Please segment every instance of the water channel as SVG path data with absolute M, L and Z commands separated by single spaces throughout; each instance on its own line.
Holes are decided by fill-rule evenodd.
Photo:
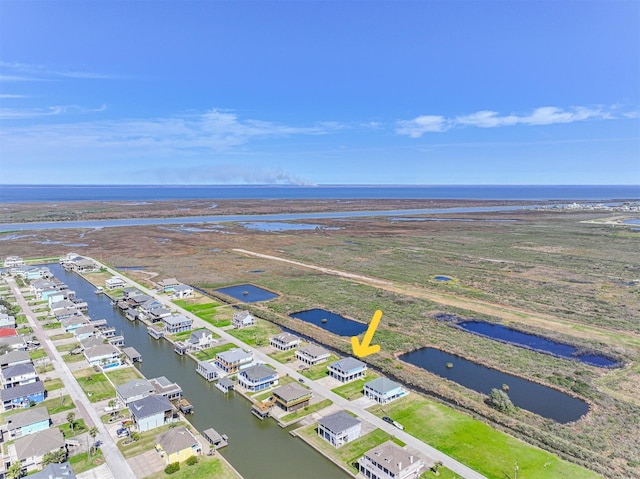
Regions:
M 504 383 L 509 387 L 508 394 L 514 405 L 561 423 L 568 423 L 579 419 L 589 411 L 589 405 L 584 401 L 549 387 L 509 374 L 484 366 L 458 356 L 433 348 L 426 347 L 399 356 L 401 360 L 458 383 L 468 388 L 488 395 L 493 388 L 500 389 Z
M 194 361 L 185 356 L 178 356 L 169 342 L 162 340 L 154 340 L 147 333 L 146 326 L 142 323 L 129 321 L 112 306 L 108 297 L 94 294 L 94 286 L 75 273 L 66 272 L 59 264 L 47 265 L 55 276 L 66 284 L 88 303 L 91 319 L 104 319 L 125 337 L 126 346 L 132 346 L 141 353 L 144 362 L 135 364 L 146 378 L 164 376 L 181 385 L 185 396 L 194 404 L 195 414 L 188 418 L 199 431 L 212 427 L 220 433 L 229 435 L 229 446 L 219 451 L 238 471 L 245 479 L 344 479 L 351 477 L 302 441 L 291 436 L 287 430 L 280 427 L 272 420 L 261 421 L 251 414 L 249 403 L 238 394 L 232 392 L 226 396 L 196 373 Z

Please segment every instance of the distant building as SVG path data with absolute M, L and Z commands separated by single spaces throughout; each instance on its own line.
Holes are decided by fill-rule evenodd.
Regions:
M 319 436 L 337 448 L 360 437 L 361 431 L 361 421 L 345 412 L 346 411 L 340 411 L 322 418 L 318 422 L 317 432 Z
M 251 326 L 255 325 L 255 318 L 247 311 L 242 311 L 233 313 L 232 326 L 236 329 L 240 329 Z
M 18 256 L 9 256 L 4 259 L 4 267 L 7 268 L 13 268 L 22 266 L 26 265 L 24 259 Z
M 105 281 L 105 286 L 107 290 L 112 290 L 116 289 L 123 288 L 126 286 L 125 282 L 122 278 L 115 276 L 111 278 L 110 278 Z
M 306 346 L 302 347 L 296 351 L 296 358 L 300 360 L 306 364 L 310 366 L 324 362 L 330 357 L 330 352 L 326 349 L 322 347 L 315 345 L 311 344 Z
M 173 288 L 172 298 L 176 299 L 191 298 L 194 294 L 194 288 L 188 285 L 180 284 Z
M 164 279 L 159 282 L 158 285 L 161 290 L 166 293 L 169 292 L 173 291 L 175 287 L 180 285 L 181 283 L 175 278 L 167 278 L 169 279 Z
M 391 441 L 388 441 L 368 451 L 357 461 L 360 474 L 369 479 L 418 479 L 424 467 L 422 460 Z
M 348 382 L 365 377 L 367 368 L 366 364 L 352 357 L 347 357 L 328 365 L 328 372 L 330 376 L 342 382 Z

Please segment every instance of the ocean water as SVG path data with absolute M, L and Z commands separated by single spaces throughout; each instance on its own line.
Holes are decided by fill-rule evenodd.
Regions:
M 369 185 L 365 186 L 333 185 L 314 186 L 254 185 L 231 186 L 223 185 L 212 186 L 208 185 L 183 186 L 133 185 L 0 185 L 0 203 L 87 201 L 89 200 L 139 202 L 158 200 L 197 199 L 399 199 L 471 199 L 498 200 L 593 200 L 597 201 L 627 199 L 640 199 L 640 185 L 618 186 L 589 185 L 575 186 L 542 185 L 536 186 L 488 186 L 381 186 Z

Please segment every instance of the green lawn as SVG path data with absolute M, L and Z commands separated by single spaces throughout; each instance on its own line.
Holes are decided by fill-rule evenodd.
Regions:
M 46 353 L 44 349 L 37 349 L 32 351 L 31 352 L 30 350 L 29 355 L 32 360 L 40 359 L 41 358 L 46 357 Z
M 76 475 L 86 471 L 103 464 L 105 460 L 101 450 L 98 447 L 98 450 L 94 452 L 91 458 L 88 458 L 88 454 L 87 452 L 76 455 L 69 457 L 69 463 L 71 464 L 72 468 Z
M 54 335 L 49 338 L 53 341 L 64 339 L 74 338 L 72 337 L 74 337 L 73 333 L 69 333 L 63 333 Z
M 331 354 L 327 361 L 312 366 L 301 372 L 304 376 L 312 380 L 317 380 L 323 378 L 327 376 L 327 368 L 329 364 L 338 360 L 338 358 L 335 354 Z
M 45 400 L 40 404 L 46 407 L 50 415 L 53 415 L 70 409 L 74 409 L 75 405 L 71 399 L 70 395 L 66 395 L 61 397 L 56 397 Z
M 198 352 L 194 353 L 194 355 L 198 360 L 203 361 L 207 361 L 214 358 L 219 353 L 238 347 L 231 343 L 227 343 L 221 345 L 212 347 Z
M 164 479 L 168 478 L 175 479 L 208 479 L 212 478 L 219 479 L 242 479 L 224 462 L 216 457 L 200 456 L 198 464 L 191 466 L 186 465 L 186 463 L 182 463 L 179 471 L 171 475 L 168 475 L 162 471 L 148 477 L 145 479 Z
M 82 418 L 76 418 L 74 421 L 74 428 L 72 432 L 71 427 L 68 422 L 61 425 L 59 428 L 62 431 L 65 438 L 68 438 L 76 436 L 85 432 L 88 430 L 86 424 Z
M 318 403 L 312 404 L 297 411 L 286 415 L 281 418 L 282 423 L 287 423 L 296 420 L 325 408 L 332 404 L 332 401 L 328 399 L 325 399 Z
M 228 333 L 247 344 L 251 346 L 258 347 L 268 345 L 271 337 L 282 332 L 279 327 L 269 322 L 257 319 L 255 326 L 245 327 L 247 328 L 229 330 Z
M 129 418 L 130 416 L 130 412 L 128 408 L 124 408 L 118 412 L 117 416 L 119 421 L 122 421 Z M 105 414 L 101 416 L 101 419 L 102 423 L 106 424 L 110 424 L 109 420 L 113 417 L 110 413 L 109 414 Z
M 116 387 L 121 385 L 127 382 L 132 379 L 140 379 L 141 375 L 135 367 L 126 367 L 128 368 L 123 368 L 112 371 L 106 372 L 105 373 L 111 381 Z
M 35 368 L 38 374 L 44 374 L 44 373 L 52 371 L 54 368 L 52 363 L 50 362 L 45 363 L 47 364 L 35 366 Z
M 194 304 L 193 300 L 174 300 L 173 303 L 192 313 L 201 319 L 217 327 L 224 327 L 231 324 L 232 312 L 230 314 L 230 308 L 217 309 L 220 303 L 209 301 L 198 304 Z
M 365 378 L 356 380 L 342 385 L 338 387 L 333 389 L 332 391 L 348 400 L 354 400 L 363 397 L 363 392 L 364 384 L 378 377 L 378 375 L 370 371 L 367 371 L 365 377 Z
M 60 322 L 54 321 L 42 325 L 43 328 L 48 330 L 51 329 L 57 329 L 61 327 L 61 326 Z
M 155 437 L 168 430 L 172 425 L 179 426 L 187 426 L 187 424 L 182 422 L 177 422 L 175 423 L 166 425 L 141 433 L 139 439 L 131 444 L 123 445 L 122 443 L 130 438 L 124 438 L 118 441 L 117 446 L 123 454 L 125 458 L 129 458 L 150 450 L 155 447 Z
M 279 351 L 267 354 L 268 356 L 281 363 L 285 363 L 290 362 L 295 360 L 295 355 L 297 350 L 296 348 L 286 351 Z
M 106 399 L 115 397 L 115 389 L 109 382 L 103 373 L 97 373 L 91 368 L 87 369 L 84 369 L 73 373 L 81 387 L 91 402 L 97 402 Z
M 63 387 L 63 383 L 61 379 L 57 378 L 56 379 L 52 379 L 44 381 L 44 386 L 46 391 L 49 392 L 59 389 Z
M 563 460 L 550 453 L 526 444 L 481 422 L 452 409 L 429 400 L 413 394 L 394 402 L 390 406 L 390 416 L 405 426 L 405 431 L 423 441 L 449 455 L 489 478 L 503 479 L 513 472 L 514 465 L 517 459 L 519 466 L 519 477 L 530 479 L 565 478 L 575 478 L 588 479 L 602 477 L 595 473 Z M 386 407 L 374 406 L 369 411 L 379 416 L 387 415 Z
M 86 360 L 85 356 L 82 354 L 76 354 L 72 355 L 70 354 L 66 354 L 62 356 L 62 357 L 65 363 L 73 363 L 82 361 Z
M 195 332 L 199 331 L 208 330 L 207 328 L 200 328 L 195 330 L 189 331 L 185 331 L 174 335 L 170 335 L 169 338 L 175 341 L 179 341 L 181 340 L 183 341 L 189 339 L 192 333 Z M 210 331 L 214 339 L 218 339 L 221 337 L 220 336 Z
M 63 344 L 55 347 L 60 352 L 67 352 L 77 348 L 80 346 L 79 343 L 69 343 L 67 344 Z M 81 354 L 79 354 L 79 356 L 84 356 Z

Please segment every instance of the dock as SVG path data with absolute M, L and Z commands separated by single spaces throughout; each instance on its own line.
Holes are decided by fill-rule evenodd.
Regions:
M 176 404 L 179 410 L 184 414 L 193 414 L 194 412 L 194 408 L 192 404 L 185 398 L 183 397 L 177 401 Z
M 229 378 L 224 377 L 226 378 L 222 378 L 216 383 L 216 387 L 226 394 L 227 393 L 232 390 L 234 390 L 234 382 Z
M 204 430 L 202 434 L 205 439 L 209 442 L 214 449 L 218 449 L 228 445 L 228 438 L 225 434 L 221 435 L 216 431 L 212 428 Z
M 125 347 L 122 351 L 132 363 L 135 362 L 142 362 L 142 357 L 141 355 L 135 348 L 131 347 Z
M 270 400 L 266 401 L 256 402 L 252 404 L 251 413 L 253 414 L 261 420 L 263 420 L 270 416 L 270 412 L 272 407 L 275 401 L 272 397 Z
M 150 336 L 155 339 L 160 339 L 164 337 L 164 332 L 161 330 L 157 328 L 152 326 L 147 326 L 147 331 Z

